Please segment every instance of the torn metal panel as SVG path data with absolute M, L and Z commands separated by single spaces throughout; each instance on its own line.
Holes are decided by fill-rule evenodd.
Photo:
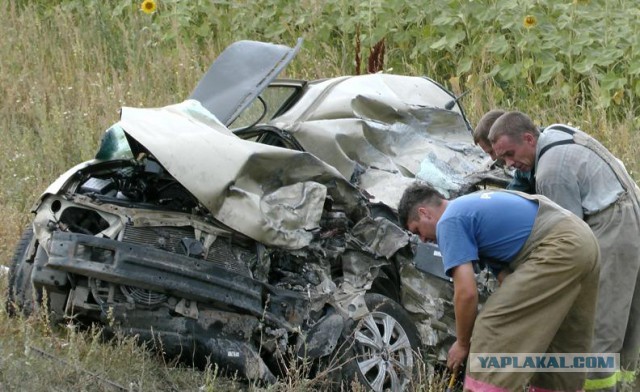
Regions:
M 453 292 L 452 285 L 445 281 L 430 279 L 426 279 L 424 273 L 415 268 L 413 264 L 406 264 L 401 269 L 400 274 L 402 285 L 402 301 L 408 311 L 412 313 L 419 313 L 428 315 L 431 319 L 438 320 L 444 316 L 445 305 L 453 300 Z
M 389 265 L 389 261 L 384 258 L 377 258 L 358 251 L 347 250 L 341 257 L 342 261 L 343 280 L 337 288 L 333 296 L 334 304 L 339 311 L 344 315 L 351 318 L 357 319 L 365 315 L 369 310 L 366 305 L 364 295 L 371 287 L 372 284 L 378 275 L 381 267 Z
M 365 298 L 366 288 L 356 288 L 348 281 L 344 281 L 334 295 L 334 302 L 332 303 L 343 317 L 357 319 L 362 317 L 368 313 L 368 309 L 365 302 Z
M 483 168 L 477 172 L 469 174 L 464 178 L 470 190 L 473 185 L 482 183 L 499 188 L 504 189 L 509 183 L 513 177 L 513 172 L 504 168 L 496 167 L 492 167 L 493 160 L 488 160 L 485 168 Z
M 399 77 L 395 75 L 375 74 L 327 81 L 310 86 L 308 92 L 289 112 L 272 121 L 272 125 L 288 130 L 305 149 L 336 168 L 347 178 L 351 178 L 362 189 L 372 196 L 371 202 L 381 202 L 395 208 L 403 189 L 416 178 L 429 182 L 447 197 L 457 194 L 466 183 L 464 177 L 479 169 L 486 160 L 486 154 L 474 145 L 465 119 L 459 111 L 443 109 L 452 97 L 434 83 L 424 78 Z M 389 190 L 389 184 L 393 184 L 393 191 Z
M 411 315 L 417 327 L 424 344 L 430 347 L 437 348 L 442 347 L 451 336 L 455 336 L 455 327 L 453 311 L 453 286 L 447 281 L 427 277 L 411 263 L 404 263 L 400 271 L 402 303 L 404 307 Z M 442 359 L 446 360 L 446 350 Z
M 244 335 L 248 336 L 250 331 L 258 328 L 256 321 L 241 315 L 215 311 L 207 311 L 206 316 L 198 320 L 175 317 L 167 319 L 163 311 L 146 311 L 138 310 L 134 312 L 121 313 L 122 308 L 115 308 L 114 313 L 115 318 L 119 320 L 126 320 L 127 326 L 118 331 L 146 342 L 151 342 L 163 352 L 182 352 L 189 356 L 191 361 L 205 359 L 222 365 L 222 369 L 234 373 L 242 374 L 251 379 L 272 383 L 276 381 L 276 377 L 267 366 L 254 346 Z M 103 320 L 106 332 L 111 332 L 113 327 L 110 320 Z
M 338 340 L 340 337 L 344 328 L 345 320 L 341 315 L 331 312 L 322 318 L 310 329 L 306 333 L 298 349 L 298 356 L 301 358 L 319 358 L 329 355 L 334 352 L 338 344 Z
M 300 100 L 296 105 L 285 114 L 278 119 L 285 123 L 291 123 L 312 121 L 326 119 L 348 118 L 353 117 L 353 110 L 351 106 L 352 99 L 357 95 L 381 98 L 390 103 L 385 106 L 397 111 L 401 111 L 410 106 L 424 106 L 444 108 L 447 103 L 451 101 L 452 95 L 432 81 L 427 78 L 378 73 L 372 74 L 348 77 L 341 77 L 315 82 L 311 89 Z M 451 111 L 462 113 L 457 105 Z
M 357 249 L 361 249 L 370 252 L 379 257 L 383 257 L 390 259 L 399 250 L 409 244 L 409 236 L 407 232 L 388 220 L 380 217 L 374 218 L 367 217 L 363 219 L 354 226 L 351 232 L 354 241 L 357 241 Z
M 486 269 L 482 269 L 476 276 L 476 283 L 477 281 L 479 295 L 482 303 L 484 303 L 484 300 L 500 286 L 496 278 L 490 271 Z
M 342 266 L 344 281 L 350 283 L 354 291 L 363 289 L 368 290 L 378 274 L 380 267 L 389 265 L 389 261 L 383 258 L 377 258 L 362 252 L 349 250 L 344 253 L 342 257 Z M 339 289 L 345 290 L 342 284 Z

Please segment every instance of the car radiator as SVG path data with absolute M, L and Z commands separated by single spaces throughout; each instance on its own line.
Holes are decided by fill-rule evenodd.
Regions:
M 196 240 L 193 228 L 189 227 L 158 226 L 148 227 L 137 227 L 130 225 L 126 225 L 122 241 L 128 243 L 145 246 L 149 246 L 170 252 L 183 255 L 187 254 L 183 245 L 183 243 Z M 215 266 L 226 269 L 245 276 L 251 276 L 250 265 L 254 265 L 258 259 L 255 251 L 250 251 L 239 246 L 234 246 L 229 238 L 219 237 L 211 246 L 206 258 L 198 257 L 214 264 Z

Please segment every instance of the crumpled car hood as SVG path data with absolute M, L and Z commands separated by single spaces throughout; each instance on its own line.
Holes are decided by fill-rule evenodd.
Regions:
M 381 202 L 395 208 L 404 188 L 417 178 L 429 182 L 447 197 L 457 194 L 468 182 L 465 177 L 486 165 L 487 155 L 479 148 L 474 145 L 468 126 L 457 105 L 451 111 L 444 108 L 453 99 L 451 95 L 429 79 L 386 74 L 374 74 L 332 79 L 311 85 L 309 90 L 295 106 L 286 113 L 272 121 L 271 125 L 288 130 L 305 149 L 336 168 L 346 177 L 373 196 L 372 202 Z
M 318 228 L 326 197 L 330 196 L 336 205 L 342 205 L 346 213 L 357 220 L 366 214 L 361 194 L 336 170 L 309 153 L 290 150 L 243 140 L 233 134 L 197 101 L 189 100 L 182 103 L 161 108 L 150 109 L 122 108 L 120 125 L 128 135 L 144 146 L 165 168 L 177 180 L 187 189 L 221 222 L 233 229 L 265 244 L 291 249 L 297 249 L 307 246 L 313 238 L 313 230 Z

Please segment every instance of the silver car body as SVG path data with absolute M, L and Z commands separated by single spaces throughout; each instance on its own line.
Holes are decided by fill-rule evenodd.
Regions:
M 299 333 L 299 341 L 317 349 L 319 357 L 331 353 L 325 341 L 336 343 L 345 324 L 369 314 L 364 295 L 380 285 L 394 286 L 389 294 L 410 314 L 424 346 L 432 348 L 435 359 L 445 359 L 447 346 L 455 337 L 450 280 L 444 276 L 437 246 L 421 243 L 391 220 L 371 212 L 375 205 L 393 214 L 404 188 L 417 179 L 431 183 L 449 198 L 469 191 L 483 182 L 501 179 L 486 169 L 488 157 L 472 142 L 469 125 L 455 97 L 431 79 L 380 73 L 297 83 L 282 110 L 245 128 L 233 125 L 260 99 L 267 113 L 267 103 L 260 97 L 300 48 L 241 41 L 220 56 L 188 100 L 178 104 L 153 109 L 123 108 L 120 121 L 107 131 L 95 159 L 75 166 L 53 183 L 34 206 L 34 239 L 23 257 L 36 267 L 25 273 L 36 288 L 49 290 L 54 312 L 104 318 L 104 307 L 113 307 L 123 326 L 140 335 L 143 330 L 165 328 L 165 339 L 181 341 L 189 324 L 208 332 L 218 321 L 235 319 L 233 331 L 223 328 L 212 337 L 206 333 L 194 334 L 220 361 L 232 363 L 250 378 L 274 379 L 255 347 L 234 335 L 250 336 L 260 331 L 280 343 Z M 483 273 L 479 278 L 481 294 L 486 295 L 495 283 Z M 338 314 L 317 320 L 316 314 L 329 306 Z M 273 132 L 277 142 L 262 136 Z M 167 308 L 176 315 L 165 319 Z M 272 323 L 265 331 L 260 323 Z M 418 257 L 405 251 L 412 247 Z

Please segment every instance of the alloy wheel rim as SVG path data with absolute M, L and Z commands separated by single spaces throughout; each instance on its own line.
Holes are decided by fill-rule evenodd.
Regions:
M 357 361 L 360 372 L 372 390 L 381 392 L 387 390 L 394 391 L 402 391 L 411 379 L 414 361 L 414 354 L 407 333 L 397 320 L 388 314 L 380 312 L 372 312 L 362 319 L 355 334 Z

